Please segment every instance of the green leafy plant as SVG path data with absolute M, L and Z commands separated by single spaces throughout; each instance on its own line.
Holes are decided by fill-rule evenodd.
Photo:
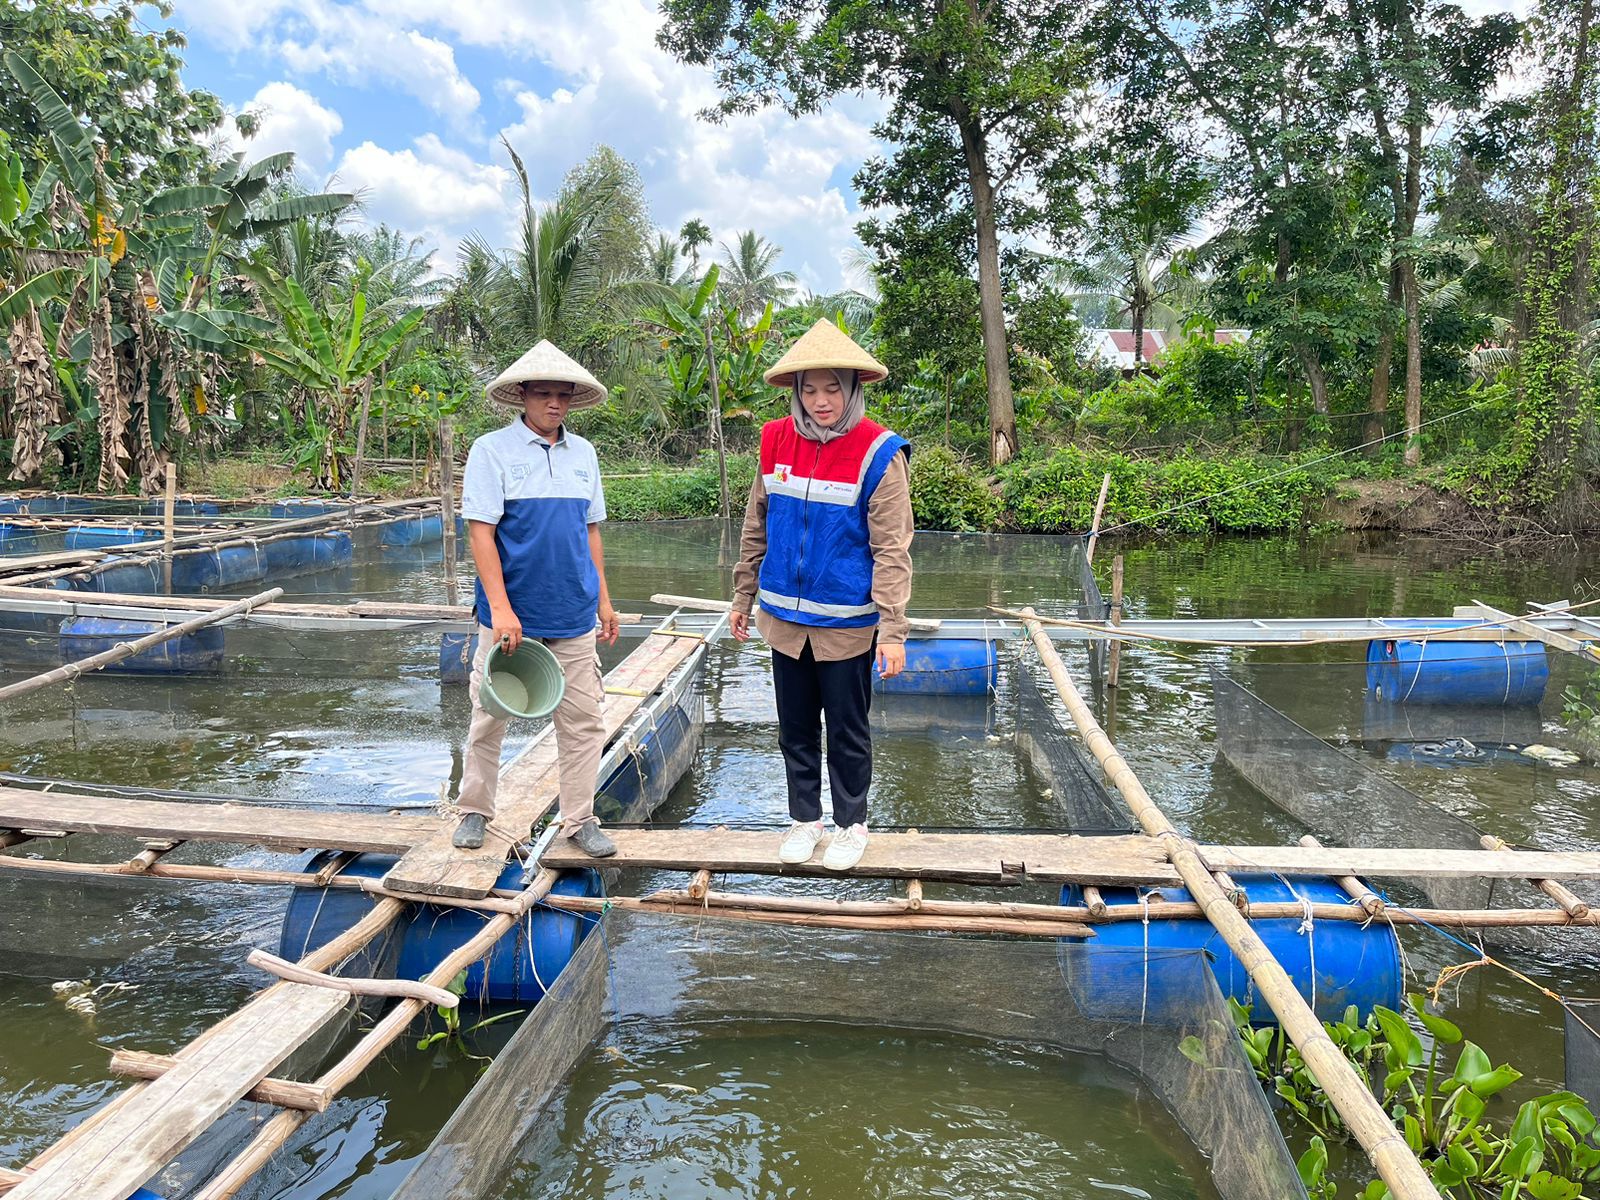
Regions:
M 1428 1035 L 1427 1044 L 1404 1014 L 1378 1005 L 1364 1023 L 1353 1006 L 1337 1021 L 1323 1024 L 1329 1035 L 1362 1077 L 1374 1079 L 1382 1103 L 1440 1191 L 1451 1200 L 1581 1200 L 1588 1184 L 1600 1181 L 1600 1145 L 1595 1136 L 1598 1122 L 1585 1101 L 1574 1092 L 1561 1091 L 1533 1097 L 1522 1103 L 1507 1128 L 1490 1116 L 1490 1101 L 1522 1078 L 1522 1073 L 1510 1064 L 1496 1064 L 1452 1022 L 1428 1010 L 1423 995 L 1412 993 L 1406 999 L 1413 1018 Z M 1230 1001 L 1245 1053 L 1260 1079 L 1313 1134 L 1311 1149 L 1300 1159 L 1301 1178 L 1313 1200 L 1333 1200 L 1335 1189 L 1327 1177 L 1327 1143 L 1350 1141 L 1349 1132 L 1293 1045 L 1278 1027 L 1252 1028 L 1249 1007 Z M 1391 1193 L 1376 1179 L 1360 1193 L 1360 1200 L 1386 1200 Z
M 527 1011 L 521 1009 L 497 1014 L 464 1027 L 458 1005 L 454 1007 L 435 1006 L 434 1010 L 443 1022 L 444 1028 L 428 1034 L 418 1041 L 417 1050 L 425 1050 L 440 1044 L 453 1047 L 469 1058 L 483 1062 L 493 1061 L 490 1057 L 471 1053 L 466 1040 L 469 1036 L 497 1023 L 523 1015 Z M 461 970 L 446 989 L 459 997 L 466 994 L 467 971 Z

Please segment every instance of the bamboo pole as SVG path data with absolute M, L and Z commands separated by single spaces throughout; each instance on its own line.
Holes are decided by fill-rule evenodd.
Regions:
M 453 607 L 458 603 L 456 531 L 456 520 L 454 490 L 453 434 L 450 419 L 442 418 L 440 433 L 440 448 L 442 538 L 446 603 Z
M 1289 977 L 1242 914 L 1235 909 L 1213 879 L 1195 843 L 1181 835 L 1150 796 L 1101 729 L 1072 680 L 1063 661 L 1031 607 L 1023 610 L 1026 627 L 1083 739 L 1148 834 L 1161 840 L 1170 861 L 1211 923 L 1229 945 L 1349 1129 L 1353 1133 L 1396 1200 L 1441 1200 L 1439 1192 L 1385 1111 L 1330 1037 Z
M 48 685 L 66 681 L 124 660 L 149 648 L 231 617 L 247 613 L 259 605 L 275 600 L 283 594 L 282 588 L 274 588 L 193 619 L 118 645 L 109 650 L 1 688 L 0 701 L 10 700 Z
M 710 888 L 712 873 L 705 868 L 695 873 L 687 891 L 688 898 L 692 903 L 704 900 Z
M 1107 471 L 1104 475 L 1095 508 L 1090 532 L 1086 549 L 1086 561 L 1092 565 L 1098 538 L 1100 526 L 1111 480 L 1111 473 Z
M 307 1112 L 325 1111 L 325 1098 L 312 1084 L 269 1076 L 261 1081 L 244 1096 L 245 1100 Z M 111 1073 L 145 1081 L 154 1081 L 179 1064 L 175 1056 L 119 1048 L 113 1054 L 110 1066 Z
M 369 374 L 364 378 L 362 385 L 356 449 L 352 472 L 350 493 L 352 502 L 356 502 L 359 495 L 362 470 L 365 455 L 373 380 Z
M 727 478 L 726 453 L 721 417 L 720 374 L 714 348 L 709 316 L 704 325 L 708 372 L 711 387 L 710 404 L 710 424 L 713 443 L 717 456 L 719 480 L 719 518 L 725 525 L 731 518 L 731 504 Z
M 1093 919 L 1102 920 L 1106 917 L 1108 907 L 1099 888 L 1091 886 L 1086 886 L 1081 890 L 1087 912 Z
M 1380 917 L 1385 913 L 1386 905 L 1382 898 L 1375 894 L 1365 883 L 1355 876 L 1334 876 L 1334 880 L 1360 907 L 1369 917 Z M 1322 845 L 1318 839 L 1308 834 L 1299 838 L 1299 844 L 1308 848 L 1321 849 Z
M 925 903 L 923 893 L 923 883 L 921 879 L 914 878 L 908 881 L 905 905 L 906 909 L 913 912 L 921 911 Z
M 1053 919 L 1033 920 L 1016 917 L 943 915 L 938 913 L 899 911 L 866 916 L 844 912 L 810 912 L 795 908 L 748 908 L 717 904 L 665 902 L 636 897 L 550 897 L 546 903 L 551 907 L 571 911 L 603 912 L 607 907 L 685 916 L 708 916 L 761 923 L 866 931 L 901 931 L 979 933 L 1053 937 L 1091 937 L 1092 931 L 1087 924 Z
M 1116 626 L 1121 624 L 1124 586 L 1124 556 L 1119 553 L 1113 557 L 1112 572 L 1112 592 L 1108 617 L 1110 624 Z M 1120 638 L 1116 638 L 1111 641 L 1107 677 L 1107 686 L 1117 688 L 1119 684 L 1120 662 L 1122 650 L 1122 642 Z
M 731 608 L 731 601 L 703 597 L 685 596 L 658 592 L 650 597 L 651 603 L 676 608 L 713 612 L 728 612 Z M 913 631 L 937 631 L 943 623 L 939 619 L 923 618 L 908 618 L 908 624 Z
M 166 466 L 164 505 L 163 574 L 163 592 L 169 596 L 172 592 L 172 557 L 173 553 L 176 480 L 176 465 L 169 461 Z
M 1590 915 L 1590 905 L 1565 886 L 1554 880 L 1528 879 L 1529 883 L 1556 902 L 1567 915 L 1577 921 Z M 1479 840 L 1485 850 L 1514 852 L 1513 848 L 1498 837 L 1485 834 Z
M 146 841 L 146 848 L 127 863 L 128 872 L 135 874 L 144 874 L 154 867 L 161 857 L 182 845 L 181 841 L 172 840 Z

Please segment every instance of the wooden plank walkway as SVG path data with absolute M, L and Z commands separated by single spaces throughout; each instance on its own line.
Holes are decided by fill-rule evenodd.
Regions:
M 276 850 L 333 849 L 402 854 L 437 830 L 439 820 L 431 815 L 333 812 L 273 806 L 224 803 L 212 804 L 100 797 L 60 792 L 0 787 L 0 829 L 40 829 L 117 835 L 152 840 L 198 841 L 253 845 Z
M 384 885 L 392 891 L 474 899 L 485 897 L 495 885 L 511 848 L 527 837 L 533 825 L 556 805 L 560 793 L 556 740 L 550 728 L 501 772 L 496 811 L 482 851 L 459 850 L 451 845 L 455 822 L 437 822 L 430 836 L 416 844 L 384 877 Z M 608 744 L 646 700 L 703 643 L 697 638 L 658 633 L 648 637 L 606 676 L 603 716 Z M 580 854 L 584 866 L 592 866 L 594 861 Z
M 71 1151 L 45 1160 L 9 1191 L 9 1200 L 120 1200 L 138 1190 L 160 1166 L 174 1158 L 301 1045 L 338 1016 L 354 998 L 339 991 L 302 984 L 278 984 L 180 1050 L 174 1067 L 156 1080 L 126 1090 L 94 1119 L 94 1125 L 73 1142 Z
M 845 874 L 855 876 L 933 880 L 991 885 L 1076 882 L 1102 886 L 1171 885 L 1179 879 L 1156 839 L 1141 835 L 1101 837 L 1037 834 L 874 833 L 859 865 Z M 1268 873 L 1302 877 L 1340 875 L 1416 878 L 1482 877 L 1491 878 L 1600 879 L 1600 853 L 1252 846 L 1205 846 L 1200 849 L 1211 868 L 1237 874 Z M 608 831 L 620 849 L 608 866 L 742 874 L 833 875 L 821 866 L 822 846 L 811 862 L 797 867 L 777 862 L 778 832 L 716 829 L 615 829 Z M 580 852 L 557 840 L 541 855 L 541 865 L 559 869 L 593 864 Z

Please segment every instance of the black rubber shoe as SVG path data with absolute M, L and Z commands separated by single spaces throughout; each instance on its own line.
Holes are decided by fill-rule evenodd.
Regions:
M 480 849 L 484 844 L 487 818 L 481 814 L 469 813 L 462 818 L 452 840 L 453 847 L 463 849 Z
M 615 843 L 601 831 L 600 826 L 592 821 L 581 826 L 578 831 L 570 836 L 571 842 L 590 857 L 599 858 L 610 857 L 618 851 Z

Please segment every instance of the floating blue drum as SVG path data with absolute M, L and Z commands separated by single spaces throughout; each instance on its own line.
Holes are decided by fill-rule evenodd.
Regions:
M 206 627 L 189 634 L 167 640 L 108 667 L 108 671 L 141 674 L 183 674 L 215 672 L 221 670 L 224 654 L 224 634 L 221 628 Z M 62 620 L 59 637 L 60 654 L 63 662 L 75 662 L 112 649 L 120 644 L 168 628 L 161 622 L 78 617 Z
M 443 536 L 443 521 L 441 515 L 402 518 L 382 525 L 382 544 L 386 547 L 422 545 L 441 541 Z
M 347 532 L 331 532 L 316 535 L 312 549 L 312 565 L 315 570 L 322 570 L 351 565 L 354 557 L 354 544 L 352 536 Z
M 269 515 L 274 518 L 289 519 L 321 515 L 340 510 L 343 506 L 316 499 L 290 499 L 273 503 L 269 509 Z
M 260 545 L 250 544 L 181 552 L 174 555 L 173 570 L 173 587 L 176 592 L 192 592 L 233 587 L 262 580 L 267 575 L 267 557 Z
M 886 680 L 874 674 L 874 691 L 880 694 L 942 695 L 947 696 L 986 696 L 997 687 L 999 670 L 997 644 L 986 639 L 910 639 L 906 644 L 906 668 L 901 674 Z
M 314 569 L 316 540 L 315 535 L 291 535 L 271 538 L 260 543 L 265 559 L 267 576 L 276 577 L 308 571 Z
M 115 556 L 91 572 L 85 585 L 85 590 L 115 594 L 152 594 L 158 590 L 162 577 L 161 564 L 154 560 L 125 559 Z
M 498 942 L 488 957 L 468 969 L 466 997 L 525 1004 L 536 1002 L 573 956 L 593 922 L 582 915 L 537 906 Z M 400 941 L 393 969 L 394 978 L 418 980 L 483 929 L 482 915 L 472 910 L 421 904 L 410 907 L 410 917 L 396 930 Z M 300 888 L 293 892 L 282 928 L 279 954 L 293 962 L 326 944 L 371 911 L 367 895 L 357 890 Z M 588 870 L 564 873 L 551 890 L 555 895 L 592 897 L 602 894 L 599 873 Z M 392 856 L 364 853 L 345 868 L 342 874 L 381 879 L 398 859 Z M 520 888 L 523 867 L 510 862 L 496 884 L 500 888 Z M 331 851 L 315 855 L 305 869 L 319 871 L 332 857 Z
M 1543 697 L 1550 674 L 1544 645 L 1536 641 L 1452 641 L 1430 638 L 1426 641 L 1397 638 L 1368 642 L 1367 689 L 1372 696 L 1384 702 L 1457 705 L 1537 705 Z
M 0 523 L 0 555 L 16 555 L 32 553 L 37 549 L 37 532 L 32 528 Z
M 1062 940 L 1090 943 L 1089 950 L 1065 957 L 1075 997 L 1093 1016 L 1167 1022 L 1182 1017 L 1192 1005 L 1192 996 L 1167 994 L 1159 985 L 1163 972 L 1146 972 L 1145 957 L 1197 949 L 1206 953 L 1222 994 L 1245 1004 L 1254 1001 L 1250 977 L 1221 936 L 1204 917 L 1111 922 L 1095 925 L 1095 938 Z M 1252 921 L 1252 926 L 1322 1020 L 1337 1020 L 1351 1004 L 1365 1017 L 1374 1004 L 1398 1009 L 1402 996 L 1402 977 L 1397 935 L 1389 923 L 1333 920 L 1310 921 L 1297 917 Z M 1349 904 L 1349 897 L 1334 882 L 1314 877 L 1287 882 L 1275 876 L 1235 875 L 1252 903 Z M 1124 888 L 1101 888 L 1107 904 L 1139 903 L 1135 890 Z M 1174 885 L 1159 888 L 1161 898 L 1182 903 L 1192 899 L 1186 888 Z M 1082 889 L 1069 883 L 1061 891 L 1062 904 L 1082 905 Z M 1252 1019 L 1258 1024 L 1274 1024 L 1276 1019 L 1264 1003 L 1255 1002 Z
M 72 551 L 93 550 L 125 545 L 136 542 L 161 540 L 161 531 L 140 527 L 72 526 L 65 535 L 65 548 Z
M 441 636 L 439 659 L 440 681 L 446 684 L 465 684 L 469 682 L 473 657 L 476 651 L 477 634 L 447 633 Z

